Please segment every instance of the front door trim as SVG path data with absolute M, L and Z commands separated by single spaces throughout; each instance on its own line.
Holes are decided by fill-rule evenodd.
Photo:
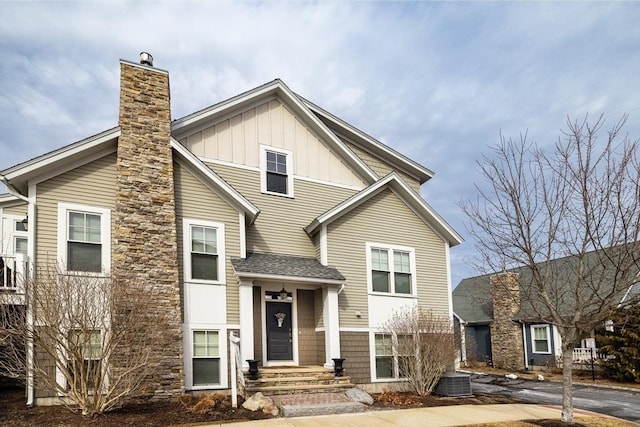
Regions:
M 292 284 L 285 283 L 284 286 L 288 292 L 292 295 L 292 300 L 288 302 L 291 306 L 292 320 L 292 348 L 293 360 L 268 360 L 267 353 L 266 311 L 266 306 L 267 302 L 266 297 L 266 292 L 278 292 L 282 287 L 282 283 L 277 284 L 261 284 L 261 310 L 262 314 L 261 319 L 262 329 L 262 366 L 298 366 L 299 362 L 298 353 L 298 339 L 297 304 L 297 288 Z

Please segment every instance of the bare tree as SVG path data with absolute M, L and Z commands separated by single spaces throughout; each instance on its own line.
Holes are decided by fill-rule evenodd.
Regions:
M 396 313 L 384 324 L 382 329 L 391 338 L 392 356 L 397 362 L 400 377 L 407 379 L 410 389 L 420 396 L 425 396 L 430 394 L 446 370 L 453 367 L 457 351 L 451 321 L 448 317 L 437 315 L 430 311 L 426 311 L 415 306 Z
M 562 341 L 563 391 L 562 421 L 573 422 L 572 389 L 572 350 L 579 341 L 604 322 L 632 284 L 637 281 L 640 262 L 640 142 L 621 133 L 627 118 L 625 114 L 602 139 L 598 139 L 604 123 L 603 115 L 591 124 L 587 117 L 580 122 L 567 119 L 567 126 L 550 154 L 527 141 L 526 135 L 515 141 L 503 137 L 490 156 L 484 156 L 479 166 L 488 188 L 476 186 L 479 195 L 476 201 L 461 202 L 461 206 L 470 223 L 469 231 L 475 240 L 483 273 L 518 267 L 523 315 L 556 325 Z
M 149 344 L 153 337 L 144 325 L 144 307 L 153 301 L 150 295 L 139 289 L 122 285 L 111 278 L 63 274 L 55 270 L 39 273 L 37 280 L 26 284 L 27 289 L 25 305 L 8 304 L 0 299 L 0 322 L 4 353 L 0 363 L 0 373 L 17 378 L 25 378 L 28 371 L 26 350 L 29 340 L 34 344 L 35 352 L 32 369 L 37 390 L 47 390 L 60 397 L 62 402 L 72 409 L 80 409 L 84 415 L 93 415 L 114 409 L 135 396 L 148 373 Z M 33 314 L 31 321 L 26 314 L 28 307 Z

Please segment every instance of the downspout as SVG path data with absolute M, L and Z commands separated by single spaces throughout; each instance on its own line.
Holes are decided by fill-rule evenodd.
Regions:
M 35 198 L 26 197 L 20 193 L 8 180 L 5 176 L 0 175 L 0 180 L 6 187 L 9 193 L 28 204 L 28 212 L 27 217 L 32 219 L 28 225 L 28 247 L 27 266 L 25 270 L 26 289 L 25 296 L 27 332 L 26 365 L 26 384 L 27 400 L 26 405 L 30 407 L 34 406 L 34 354 L 33 329 L 34 325 L 33 318 L 33 310 L 32 303 L 34 291 L 31 278 L 32 272 L 30 267 L 35 253 Z M 30 184 L 29 189 L 29 193 L 31 193 L 32 187 Z M 35 185 L 33 191 L 35 196 Z
M 337 293 L 339 296 L 344 289 L 346 284 L 344 283 L 342 283 L 340 288 Z
M 524 359 L 525 369 L 529 370 L 528 359 L 527 346 L 526 331 L 525 324 L 523 321 L 522 326 L 522 337 L 523 341 Z

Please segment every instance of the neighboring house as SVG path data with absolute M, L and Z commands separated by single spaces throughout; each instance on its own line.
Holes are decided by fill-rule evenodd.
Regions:
M 541 367 L 555 367 L 562 354 L 560 335 L 556 326 L 544 320 L 545 311 L 541 305 L 534 304 L 533 299 L 527 297 L 532 288 L 531 269 L 523 267 L 492 275 L 484 275 L 463 279 L 452 292 L 454 319 L 461 364 L 486 363 L 499 367 L 514 369 Z M 572 310 L 574 302 L 570 292 L 571 278 L 577 262 L 577 257 L 566 257 L 553 260 L 541 267 L 541 271 L 554 272 L 555 282 L 547 288 L 556 290 L 559 304 L 568 310 Z M 591 359 L 592 348 L 596 351 L 594 338 L 584 338 L 581 343 L 581 347 L 574 349 L 574 363 Z M 620 302 L 630 301 L 640 290 L 640 283 L 635 283 L 616 296 Z M 605 285 L 599 288 L 604 300 L 609 297 L 610 288 Z M 597 262 L 595 257 L 590 252 L 585 258 L 585 263 Z M 583 292 L 593 292 L 586 288 Z
M 162 297 L 148 307 L 150 320 L 155 313 L 171 314 L 174 322 L 164 328 L 153 348 L 154 377 L 150 387 L 158 396 L 179 394 L 187 390 L 230 389 L 228 332 L 237 331 L 240 341 L 241 360 L 258 359 L 263 366 L 292 365 L 333 365 L 332 358 L 346 358 L 345 366 L 353 382 L 372 389 L 398 380 L 398 368 L 389 369 L 388 358 L 393 356 L 379 327 L 396 309 L 415 304 L 451 317 L 449 249 L 463 240 L 420 196 L 420 186 L 432 177 L 432 172 L 291 91 L 280 79 L 177 120 L 170 121 L 168 72 L 150 66 L 122 61 L 119 126 L 2 171 L 0 177 L 11 193 L 0 197 L 4 259 L 11 260 L 17 252 L 25 255 L 35 272 L 55 262 L 64 273 L 106 275 L 125 270 L 139 281 L 151 283 Z M 33 384 L 27 389 L 36 403 L 47 403 L 52 391 L 33 390 Z M 204 357 L 195 351 L 196 347 L 208 349 Z

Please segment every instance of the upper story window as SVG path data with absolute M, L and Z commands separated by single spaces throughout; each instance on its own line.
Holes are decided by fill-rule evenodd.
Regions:
M 289 151 L 265 146 L 261 146 L 261 191 L 265 193 L 283 195 L 293 197 L 293 188 L 292 153 Z
M 185 280 L 191 282 L 196 282 L 220 284 L 225 282 L 224 231 L 224 224 L 208 221 L 203 221 L 184 219 L 184 260 Z
M 408 295 L 416 295 L 415 278 L 415 251 L 413 248 L 399 247 L 392 247 L 370 243 L 367 243 L 367 263 L 369 272 L 369 289 L 373 292 Z
M 536 325 L 531 327 L 532 341 L 532 349 L 533 353 L 550 353 L 551 351 L 549 327 L 548 325 Z
M 58 206 L 58 251 L 65 271 L 74 272 L 99 273 L 108 271 L 110 264 L 110 211 L 107 209 L 61 203 Z

